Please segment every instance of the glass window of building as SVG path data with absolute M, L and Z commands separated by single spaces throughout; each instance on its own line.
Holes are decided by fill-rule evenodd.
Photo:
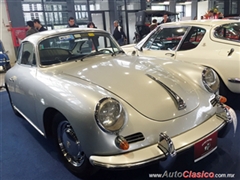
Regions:
M 218 8 L 218 11 L 224 13 L 224 1 L 222 0 L 218 0 L 217 2 L 216 0 L 214 6 Z
M 88 9 L 88 5 L 86 0 L 74 0 L 75 7 L 75 11 L 87 11 Z
M 24 1 L 22 3 L 22 8 L 25 22 L 30 21 L 28 20 L 39 19 L 42 23 L 43 25 L 44 23 L 44 18 L 43 13 L 42 9 L 43 10 L 41 2 L 35 2 L 37 1 L 32 2 L 28 2 Z
M 109 5 L 108 0 L 91 0 L 89 1 L 90 9 L 91 11 L 95 11 L 98 10 L 96 11 L 103 10 L 109 10 Z
M 139 0 L 128 0 L 127 3 L 127 10 L 140 10 L 141 8 L 141 1 Z
M 229 13 L 233 14 L 237 14 L 238 13 L 237 8 L 238 10 L 238 0 L 232 0 L 232 5 L 231 3 L 232 8 L 231 6 L 232 12 Z M 240 1 L 239 4 L 240 6 Z M 240 8 L 240 7 L 239 6 L 239 8 Z

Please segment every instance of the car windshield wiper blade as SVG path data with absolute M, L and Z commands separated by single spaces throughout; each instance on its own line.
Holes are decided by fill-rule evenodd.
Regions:
M 92 52 L 94 53 L 86 54 L 87 55 L 82 54 L 74 55 L 67 58 L 66 61 L 70 61 L 69 60 L 81 58 L 81 62 L 84 58 L 92 56 L 97 54 L 97 52 Z M 100 54 L 100 53 L 99 52 L 99 54 Z
M 97 51 L 86 55 L 81 58 L 81 61 L 86 58 L 89 57 L 100 54 L 103 54 L 105 52 L 101 51 Z
M 74 59 L 79 58 L 83 56 L 84 55 L 80 54 L 78 55 L 74 55 L 67 58 L 66 61 L 68 61 Z

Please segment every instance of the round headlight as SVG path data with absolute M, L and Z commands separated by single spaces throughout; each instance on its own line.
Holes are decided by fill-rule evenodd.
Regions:
M 100 100 L 96 107 L 95 116 L 97 122 L 99 126 L 105 130 L 112 132 L 114 132 L 119 131 L 122 127 L 125 121 L 125 114 L 124 110 L 121 105 L 116 99 L 112 98 L 105 98 L 101 100 Z
M 215 71 L 210 68 L 205 68 L 202 73 L 202 80 L 205 87 L 208 91 L 212 93 L 216 93 L 219 89 L 220 85 L 220 81 L 217 74 L 216 75 Z

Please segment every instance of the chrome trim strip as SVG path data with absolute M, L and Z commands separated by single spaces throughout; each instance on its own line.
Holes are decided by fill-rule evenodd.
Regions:
M 230 113 L 228 109 L 227 110 L 226 106 L 223 105 L 225 104 L 220 104 L 218 105 L 219 107 L 219 111 L 217 111 L 216 116 L 222 119 L 227 123 L 232 123 L 233 122 L 233 118 L 232 118 Z
M 169 167 L 174 164 L 176 157 L 177 153 L 173 142 L 171 138 L 165 133 L 160 133 L 159 136 L 158 146 L 157 147 L 164 153 L 165 157 L 165 159 L 159 164 L 165 168 Z
M 186 104 L 183 99 L 172 90 L 166 85 L 156 78 L 149 74 L 146 74 L 148 77 L 155 81 L 159 84 L 166 89 L 173 99 L 177 108 L 179 109 L 177 110 L 184 110 L 182 109 L 186 108 Z
M 170 159 L 171 158 L 175 156 L 176 156 L 176 150 L 174 145 L 170 137 L 165 133 L 160 133 L 159 137 L 158 146 L 157 146 L 167 157 L 168 155 Z
M 192 148 L 190 147 L 194 146 L 194 144 L 204 139 L 210 135 L 216 132 L 217 131 L 219 131 L 228 124 L 227 122 L 223 122 L 221 125 L 214 130 L 210 132 L 203 137 L 189 144 L 178 149 L 177 148 L 177 153 L 178 153 L 187 149 Z
M 135 163 L 123 164 L 110 164 L 104 163 L 97 161 L 92 160 L 90 155 L 90 157 L 89 160 L 92 165 L 101 167 L 106 168 L 129 168 L 144 165 L 148 163 L 162 159 L 165 159 L 166 157 L 163 153 L 162 155 L 149 159 L 139 162 Z M 190 148 L 194 146 L 194 144 L 195 144 L 205 138 L 217 131 L 221 130 L 224 126 L 229 124 L 228 122 L 224 121 L 222 124 L 215 129 L 199 139 L 190 143 L 187 145 L 180 148 L 176 149 L 176 153 L 178 153 L 182 151 Z M 156 146 L 158 145 L 157 143 Z
M 229 78 L 228 81 L 232 83 L 240 83 L 240 78 Z
M 129 168 L 139 166 L 141 166 L 145 164 L 150 163 L 154 161 L 155 161 L 165 158 L 165 155 L 163 154 L 159 156 L 158 156 L 154 158 L 153 158 L 143 161 L 135 163 L 123 164 L 113 165 L 115 164 L 108 164 L 95 161 L 91 159 L 91 155 L 89 159 L 89 160 L 92 165 L 101 167 L 106 168 Z
M 13 105 L 14 109 L 18 111 L 31 125 L 43 136 L 45 136 L 45 134 L 38 128 L 37 127 L 37 126 L 33 124 L 31 120 L 26 117 L 17 107 Z
M 199 158 L 194 160 L 194 162 L 197 162 L 204 158 L 213 152 L 217 149 L 217 146 L 210 151 L 204 155 L 200 157 Z
M 3 61 L 0 63 L 9 62 L 11 61 L 9 60 L 0 59 L 0 61 Z

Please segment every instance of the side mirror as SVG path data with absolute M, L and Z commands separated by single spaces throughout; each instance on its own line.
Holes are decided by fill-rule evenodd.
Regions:
M 134 51 L 136 50 L 132 51 L 131 55 L 134 56 L 136 55 L 136 51 Z

